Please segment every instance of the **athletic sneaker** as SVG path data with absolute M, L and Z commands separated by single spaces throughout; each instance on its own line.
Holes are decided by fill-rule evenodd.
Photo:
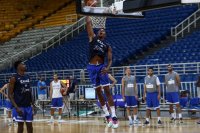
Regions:
M 133 125 L 133 121 L 131 120 L 129 120 L 129 126 Z
M 112 120 L 113 123 L 112 128 L 115 128 L 113 129 L 118 128 L 119 124 L 117 117 L 113 117 Z
M 16 122 L 14 122 L 14 127 L 17 127 L 18 125 L 18 123 Z
M 144 124 L 144 126 L 146 126 L 150 125 L 150 122 L 146 120 Z
M 138 120 L 134 120 L 133 123 L 134 124 L 140 124 L 142 123 Z
M 112 118 L 109 116 L 104 117 L 106 118 L 106 122 L 108 127 L 112 127 L 113 123 L 112 122 Z
M 54 121 L 54 119 L 50 119 L 50 121 L 48 122 L 53 123 Z
M 196 123 L 199 124 L 200 124 L 200 120 Z
M 183 123 L 183 119 L 181 117 L 179 120 L 180 125 L 181 124 Z
M 170 120 L 170 123 L 174 123 L 175 121 L 174 117 L 173 119 L 172 117 Z
M 13 119 L 14 128 L 15 127 L 19 126 L 18 125 L 18 123 Z
M 62 121 L 62 119 L 58 119 L 58 123 L 61 123 Z
M 161 126 L 162 124 L 161 120 L 159 120 L 157 124 L 159 125 L 157 126 Z
M 12 126 L 12 122 L 8 122 L 8 126 Z

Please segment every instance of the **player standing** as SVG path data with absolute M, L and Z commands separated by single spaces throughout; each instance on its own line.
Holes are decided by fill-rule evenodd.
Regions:
M 145 77 L 144 82 L 145 80 L 144 87 L 144 93 L 143 97 L 144 101 L 146 98 L 146 105 L 147 103 L 146 112 L 146 120 L 144 124 L 144 125 L 148 125 L 150 124 L 149 120 L 150 114 L 150 110 L 152 109 L 156 109 L 157 112 L 158 122 L 157 124 L 160 125 L 162 124 L 160 116 L 160 105 L 159 101 L 161 96 L 160 86 L 160 82 L 158 77 L 157 76 L 153 74 L 153 68 L 149 67 L 151 68 L 148 68 L 148 75 Z
M 8 115 L 8 123 L 9 121 L 8 125 L 11 126 L 12 124 L 12 117 L 11 119 L 12 111 L 13 107 L 11 101 L 10 101 L 8 96 L 6 92 L 7 89 L 8 91 L 9 83 L 8 83 L 6 84 L 0 89 L 0 93 L 2 93 L 6 99 L 6 107 Z
M 59 111 L 58 122 L 61 122 L 62 109 L 63 103 L 63 97 L 61 93 L 62 86 L 63 87 L 65 88 L 65 92 L 62 94 L 66 95 L 67 91 L 67 87 L 63 82 L 58 79 L 58 75 L 56 74 L 53 75 L 54 80 L 50 83 L 50 99 L 52 102 L 51 113 L 51 117 L 50 122 L 54 122 L 54 113 L 56 108 L 60 109 L 57 111 Z
M 168 67 L 168 72 L 165 76 L 166 91 L 166 95 L 167 103 L 171 104 L 169 106 L 169 111 L 171 115 L 171 119 L 170 122 L 172 123 L 176 118 L 173 107 L 173 105 L 177 105 L 176 106 L 178 112 L 179 118 L 179 122 L 182 123 L 183 121 L 182 122 L 182 117 L 181 108 L 179 102 L 179 89 L 181 84 L 180 83 L 180 78 L 177 72 L 173 71 L 173 68 L 171 64 L 170 64 L 166 67 Z
M 18 122 L 18 133 L 23 133 L 24 127 L 24 123 L 26 123 L 27 131 L 27 133 L 33 133 L 33 128 L 32 124 L 33 118 L 33 112 L 32 107 L 34 106 L 34 102 L 32 97 L 32 93 L 30 83 L 30 77 L 24 72 L 26 72 L 26 68 L 25 64 L 21 61 L 18 61 L 14 63 L 14 66 L 17 71 L 17 73 L 12 76 L 10 80 L 9 87 L 9 99 L 11 100 L 12 104 L 14 107 L 13 112 L 16 122 Z
M 137 110 L 138 102 L 138 93 L 136 81 L 136 77 L 132 75 L 131 76 L 131 71 L 130 67 L 126 67 L 125 70 L 126 75 L 122 78 L 122 95 L 125 102 L 128 117 L 129 121 L 129 125 L 137 124 L 140 122 L 137 120 L 137 116 L 138 108 Z M 133 108 L 133 116 L 134 120 L 133 122 L 131 114 L 130 109 Z

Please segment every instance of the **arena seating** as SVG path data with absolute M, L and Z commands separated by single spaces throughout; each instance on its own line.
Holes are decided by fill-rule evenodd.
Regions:
M 184 6 L 182 7 L 177 7 L 147 12 L 146 14 L 146 18 L 137 20 L 133 19 L 121 19 L 109 18 L 107 21 L 107 33 L 108 40 L 112 45 L 114 57 L 113 56 L 114 64 L 115 65 L 119 64 L 122 61 L 131 56 L 134 56 L 138 51 L 142 51 L 147 47 L 153 44 L 154 42 L 159 41 L 167 35 L 169 35 L 170 29 L 171 27 L 176 25 L 182 20 L 188 16 L 197 9 L 196 6 Z M 80 33 L 77 37 L 75 37 L 71 40 L 63 43 L 64 44 L 48 50 L 48 51 L 26 61 L 27 67 L 28 67 L 28 71 L 32 72 L 45 71 L 59 70 L 80 68 L 82 69 L 86 67 L 87 64 L 88 40 L 86 31 Z M 182 77 L 182 81 L 192 81 L 196 80 L 196 75 L 190 74 Z M 13 69 L 9 69 L 2 72 L 2 73 L 6 73 L 13 72 Z M 138 82 L 143 83 L 143 77 L 138 77 Z M 161 81 L 163 81 L 163 76 L 161 76 Z M 172 12 L 176 12 L 176 14 L 172 14 Z M 118 79 L 119 83 L 122 79 Z M 32 32 L 31 30 L 27 32 Z M 28 40 L 28 38 L 25 39 Z
M 13 38 L 8 42 L 4 43 L 4 45 L 2 46 L 0 46 L 0 55 L 1 59 L 0 60 L 3 60 L 10 56 L 14 55 L 23 50 L 37 44 L 37 43 L 41 42 L 46 41 L 57 34 L 59 32 L 64 28 L 66 28 L 69 26 L 67 25 L 65 26 L 60 26 L 45 28 L 41 29 L 37 29 L 25 31 L 18 35 L 14 38 Z
M 4 42 L 7 41 L 23 31 L 33 27 L 36 24 L 43 20 L 44 20 L 44 18 L 49 16 L 49 15 L 53 14 L 61 8 L 66 5 L 66 3 L 70 2 L 70 0 L 58 0 L 55 4 L 55 1 L 53 0 L 40 1 L 36 0 L 26 0 L 28 1 L 23 0 L 19 0 L 19 2 L 17 2 L 14 0 L 6 1 L 8 0 L 2 0 L 0 4 L 1 11 L 0 12 L 0 42 Z
M 146 48 L 154 44 L 152 43 L 158 42 L 165 37 L 170 34 L 170 28 L 176 25 L 188 16 L 197 9 L 196 6 L 185 6 L 181 7 L 177 7 L 147 12 L 145 19 L 121 19 L 109 18 L 107 21 L 107 37 L 109 42 L 112 46 L 113 50 L 113 64 L 114 66 L 118 65 L 122 62 L 128 58 L 137 54 L 137 53 L 146 49 Z M 86 30 L 70 41 L 65 42 L 61 45 L 53 49 L 49 49 L 48 52 L 45 52 L 38 56 L 31 59 L 26 62 L 30 71 L 59 70 L 64 69 L 85 68 L 87 64 L 88 48 L 88 40 Z
M 76 7 L 74 6 L 76 6 L 75 3 L 76 5 L 75 1 L 73 2 L 67 6 L 62 9 L 58 11 L 54 14 L 53 14 L 49 17 L 48 17 L 44 20 L 39 23 L 41 24 L 38 24 L 34 27 L 39 28 L 43 28 L 56 26 L 67 25 L 71 24 L 77 21 Z
M 147 64 L 157 64 L 164 63 L 162 64 L 171 63 L 179 63 L 196 62 L 200 62 L 200 43 L 198 39 L 199 39 L 200 35 L 200 31 L 197 31 L 184 38 L 179 40 L 168 47 L 167 48 L 163 48 L 156 52 L 151 55 L 147 56 L 144 60 L 141 60 L 137 62 L 138 65 Z

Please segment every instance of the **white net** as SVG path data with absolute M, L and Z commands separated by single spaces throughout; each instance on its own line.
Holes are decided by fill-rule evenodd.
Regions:
M 102 17 L 93 16 L 89 17 L 91 18 L 93 28 L 104 28 L 105 30 L 106 26 L 106 17 Z

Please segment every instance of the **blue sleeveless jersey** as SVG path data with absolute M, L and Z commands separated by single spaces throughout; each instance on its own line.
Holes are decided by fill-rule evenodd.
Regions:
M 31 105 L 32 100 L 32 96 L 30 84 L 30 79 L 28 75 L 24 75 L 22 76 L 18 74 L 16 74 L 12 77 L 15 77 L 16 83 L 15 81 L 14 90 L 14 99 L 16 103 L 19 107 L 27 107 Z
M 94 37 L 92 41 L 91 43 L 90 41 L 89 52 L 90 56 L 89 54 L 89 60 L 90 60 L 95 56 L 97 55 L 103 58 L 103 60 L 106 55 L 109 47 L 110 46 L 106 43 L 104 42 L 106 41 L 100 41 L 102 40 L 98 39 L 98 37 Z

